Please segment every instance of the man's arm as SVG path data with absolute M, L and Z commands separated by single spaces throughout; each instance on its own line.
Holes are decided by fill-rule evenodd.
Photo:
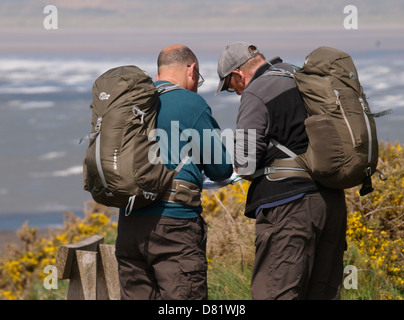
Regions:
M 212 115 L 209 106 L 203 111 L 195 124 L 194 128 L 198 131 L 201 138 L 199 148 L 202 167 L 205 173 L 205 175 L 213 181 L 225 179 L 229 178 L 233 172 L 233 166 L 230 154 L 227 152 L 226 147 L 222 140 L 222 133 L 218 124 Z
M 242 175 L 251 175 L 256 171 L 258 166 L 262 161 L 264 159 L 267 147 L 267 142 L 265 138 L 267 134 L 269 125 L 268 122 L 268 111 L 263 101 L 256 96 L 248 92 L 243 94 L 240 105 L 237 121 L 235 142 L 234 159 L 235 166 L 238 172 Z

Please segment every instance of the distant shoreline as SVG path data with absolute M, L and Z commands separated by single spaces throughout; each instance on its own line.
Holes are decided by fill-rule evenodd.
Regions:
M 404 26 L 365 26 L 355 30 L 345 30 L 342 24 L 334 27 L 320 26 L 299 28 L 278 26 L 250 27 L 240 30 L 236 28 L 218 28 L 214 30 L 207 28 L 199 28 L 187 29 L 171 28 L 162 30 L 158 28 L 102 28 L 98 29 L 62 28 L 50 31 L 39 27 L 30 29 L 22 28 L 8 29 L 0 28 L 0 41 L 2 45 L 0 49 L 0 54 L 11 54 L 15 53 L 28 54 L 89 54 L 93 53 L 117 55 L 136 55 L 153 54 L 157 57 L 159 51 L 165 46 L 172 43 L 183 43 L 189 46 L 200 56 L 217 57 L 226 43 L 238 40 L 250 41 L 257 45 L 263 52 L 285 55 L 289 52 L 304 56 L 318 46 L 325 45 L 334 46 L 350 52 L 376 50 L 404 50 L 404 43 L 403 38 Z
M 46 212 L 24 213 L 6 213 L 0 214 L 0 232 L 16 232 L 27 220 L 30 227 L 36 227 L 39 229 L 49 229 L 57 228 L 63 226 L 64 213 L 71 211 L 73 212 L 75 216 L 82 218 L 84 216 L 83 209 L 79 210 L 67 210 L 55 212 Z

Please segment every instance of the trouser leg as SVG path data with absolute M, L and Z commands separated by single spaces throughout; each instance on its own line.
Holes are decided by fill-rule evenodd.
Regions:
M 136 260 L 124 257 L 117 257 L 118 263 L 118 269 L 120 286 L 121 300 L 159 300 L 161 297 L 156 281 L 153 274 L 142 260 Z
M 121 216 L 118 225 L 118 235 L 116 243 L 116 255 L 118 262 L 122 299 L 207 299 L 207 271 L 206 250 L 207 228 L 202 217 L 191 219 L 178 219 L 166 217 L 140 216 L 133 215 L 128 217 Z
M 334 222 L 327 222 L 331 206 L 335 208 L 334 212 L 343 216 L 335 206 L 332 200 L 319 193 L 310 193 L 303 198 L 281 206 L 262 210 L 257 217 L 256 226 L 256 252 L 251 285 L 252 299 L 305 299 L 315 292 L 311 277 L 322 279 L 319 270 L 321 263 L 320 257 L 323 257 L 328 249 L 324 242 L 331 241 L 337 243 L 338 248 L 344 241 L 340 238 L 342 231 L 337 239 L 329 228 L 324 228 Z M 336 266 L 342 265 L 341 255 L 335 251 L 326 253 L 334 259 L 326 269 L 340 270 Z M 343 224 L 340 219 L 334 223 Z M 330 276 L 330 270 L 324 273 Z M 329 282 L 328 278 L 320 281 Z M 329 233 L 326 238 L 324 232 Z M 337 275 L 334 281 L 338 281 Z
M 207 229 L 206 224 L 201 217 L 193 219 L 183 219 L 165 218 L 163 217 L 160 221 L 158 226 L 151 236 L 148 250 L 150 259 L 159 288 L 162 299 L 191 300 L 207 299 L 207 270 L 206 251 Z
M 326 223 L 317 244 L 315 260 L 307 294 L 307 299 L 314 299 L 318 300 L 323 299 L 339 299 L 341 287 L 343 279 L 343 258 L 346 247 L 346 235 L 347 215 L 345 199 L 345 193 L 341 190 L 330 190 L 321 193 L 327 205 L 327 218 Z
M 118 264 L 118 271 L 120 284 L 121 300 L 139 300 L 160 299 L 160 293 L 152 269 L 148 266 L 145 253 L 149 236 L 160 217 L 138 216 L 134 215 L 126 216 L 120 215 L 118 223 L 118 234 L 116 242 L 116 256 Z

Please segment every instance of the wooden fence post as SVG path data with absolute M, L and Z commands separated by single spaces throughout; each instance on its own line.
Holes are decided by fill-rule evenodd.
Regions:
M 66 300 L 115 300 L 120 299 L 119 283 L 117 262 L 115 256 L 115 246 L 103 244 L 104 238 L 98 234 L 78 243 L 59 246 L 57 251 L 56 260 L 56 265 L 58 272 L 58 279 L 69 279 L 69 286 Z

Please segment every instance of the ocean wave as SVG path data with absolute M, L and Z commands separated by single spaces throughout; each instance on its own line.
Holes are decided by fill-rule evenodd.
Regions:
M 51 172 L 34 172 L 29 174 L 31 178 L 41 178 L 60 177 L 65 177 L 77 175 L 81 175 L 83 171 L 82 165 L 78 165 L 78 166 L 69 167 L 69 168 L 63 170 L 59 170 Z
M 91 85 L 97 77 L 111 68 L 123 65 L 134 64 L 130 59 L 107 60 L 69 59 L 52 59 L 8 58 L 0 58 L 0 73 L 5 75 L 2 81 L 16 87 L 27 87 L 27 85 L 34 85 L 40 83 L 53 83 L 56 87 L 59 85 L 75 85 L 82 84 L 89 85 L 91 91 Z M 155 68 L 150 62 L 140 66 L 147 74 L 151 75 Z
M 100 59 L 74 58 L 65 59 L 59 58 L 46 59 L 22 58 L 10 58 L 0 57 L 0 73 L 5 75 L 1 81 L 0 94 L 23 95 L 41 95 L 67 92 L 90 93 L 95 79 L 109 69 L 117 66 L 133 64 L 137 65 L 153 78 L 157 70 L 155 61 L 134 59 L 130 57 L 124 57 L 116 59 L 104 58 Z M 400 94 L 394 102 L 389 97 L 394 89 L 404 87 L 404 71 L 401 63 L 398 59 L 384 60 L 382 66 L 377 59 L 355 58 L 355 63 L 357 67 L 360 81 L 367 95 L 375 97 L 378 101 L 383 100 L 401 107 Z M 202 60 L 200 64 L 200 71 L 205 80 L 204 85 L 199 88 L 198 92 L 205 97 L 213 98 L 219 81 L 217 74 L 217 60 Z M 42 104 L 35 102 L 21 107 L 26 109 L 35 108 L 43 108 L 52 106 L 49 102 Z M 229 103 L 233 103 L 232 98 L 228 96 Z
M 9 107 L 16 108 L 21 110 L 40 109 L 46 108 L 50 108 L 54 107 L 55 103 L 52 101 L 26 101 L 16 100 L 12 100 L 7 103 L 8 108 Z
M 25 94 L 40 94 L 53 93 L 62 92 L 63 88 L 56 86 L 8 86 L 10 87 L 5 86 L 4 87 L 0 87 L 0 94 L 14 94 L 18 95 Z
M 0 73 L 6 76 L 1 79 L 0 94 L 46 96 L 46 94 L 79 93 L 91 93 L 92 86 L 96 78 L 109 69 L 117 66 L 133 64 L 137 65 L 153 78 L 157 70 L 155 61 L 143 60 L 138 61 L 129 57 L 116 59 L 89 59 L 73 58 L 65 59 L 59 58 L 45 59 L 23 58 L 8 58 L 0 57 Z M 377 111 L 382 110 L 385 105 L 390 105 L 394 108 L 403 106 L 402 88 L 404 84 L 404 76 L 403 63 L 396 59 L 384 59 L 382 66 L 378 59 L 362 57 L 354 59 L 357 67 L 359 78 L 367 96 L 373 99 L 372 110 Z M 206 82 L 197 91 L 211 103 L 213 108 L 223 110 L 233 107 L 234 103 L 238 103 L 240 98 L 235 95 L 221 95 L 217 98 L 213 98 L 219 81 L 217 74 L 217 60 L 202 60 L 200 64 L 200 71 Z M 23 110 L 30 109 L 49 108 L 55 106 L 51 101 L 44 100 L 21 103 L 18 107 Z
M 40 160 L 52 160 L 65 157 L 66 156 L 66 152 L 62 151 L 52 151 L 54 152 L 49 152 L 40 156 L 39 159 Z

